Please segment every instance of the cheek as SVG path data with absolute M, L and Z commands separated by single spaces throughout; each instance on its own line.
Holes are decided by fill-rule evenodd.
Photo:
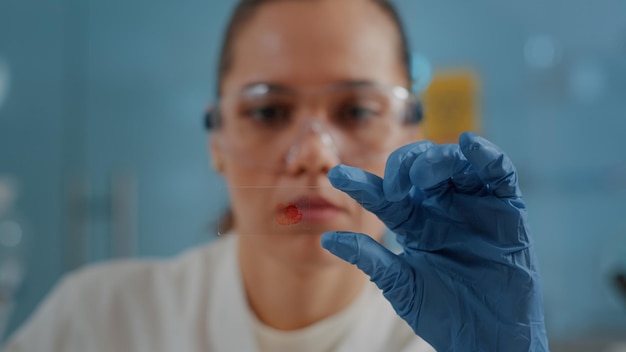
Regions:
M 352 231 L 366 234 L 378 241 L 381 240 L 385 227 L 381 220 L 374 214 L 370 212 L 360 205 L 358 200 L 354 204 L 350 211 L 352 215 L 352 223 L 345 231 Z
M 359 165 L 358 167 L 370 173 L 372 173 L 382 178 L 384 176 L 384 172 L 387 159 L 393 150 L 397 149 L 395 147 L 394 149 L 389 151 L 387 154 L 373 162 L 363 165 Z
M 242 163 L 229 160 L 224 164 L 224 169 L 222 175 L 230 188 L 241 187 L 268 187 L 277 186 L 279 183 L 279 175 L 272 172 L 262 171 L 242 165 Z
M 363 212 L 361 222 L 363 225 L 363 230 L 362 232 L 368 235 L 377 241 L 381 241 L 382 237 L 385 227 L 383 223 L 373 214 L 363 209 Z
M 273 224 L 276 202 L 275 188 L 273 186 L 278 186 L 277 176 L 265 173 L 259 173 L 232 162 L 227 162 L 222 174 L 227 184 L 229 197 L 231 204 L 231 208 L 234 213 L 236 222 L 238 227 L 242 225 L 255 224 L 254 228 L 258 230 L 268 231 Z M 254 229 L 249 228 L 244 229 L 240 228 L 238 230 L 251 231 Z
M 275 202 L 273 194 L 273 189 L 265 188 L 243 187 L 229 187 L 231 206 L 235 217 L 236 227 L 241 234 L 250 234 L 261 235 L 274 233 L 276 230 L 275 217 Z

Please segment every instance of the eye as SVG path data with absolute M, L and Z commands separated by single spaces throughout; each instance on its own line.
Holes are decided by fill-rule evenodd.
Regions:
M 376 107 L 371 104 L 349 104 L 345 105 L 339 109 L 337 118 L 340 125 L 344 127 L 351 128 L 358 127 L 362 125 L 367 124 L 371 119 L 375 118 L 380 115 L 380 111 Z
M 254 121 L 266 127 L 270 127 L 274 128 L 286 126 L 290 123 L 290 110 L 288 106 L 278 105 L 263 105 L 261 106 L 249 108 L 244 111 L 244 115 Z

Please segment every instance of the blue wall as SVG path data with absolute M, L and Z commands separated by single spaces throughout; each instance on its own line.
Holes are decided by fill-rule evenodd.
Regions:
M 68 261 L 77 245 L 67 237 L 67 189 L 77 178 L 85 179 L 93 216 L 89 223 L 89 238 L 83 248 L 88 262 L 106 259 L 110 254 L 106 202 L 112 176 L 122 171 L 135 175 L 138 187 L 136 256 L 166 256 L 210 238 L 213 228 L 210 224 L 224 202 L 220 180 L 209 169 L 200 116 L 213 95 L 214 70 L 220 35 L 233 2 L 188 0 L 178 2 L 133 0 L 87 1 L 74 0 L 30 1 L 7 0 L 0 3 L 0 54 L 11 66 L 12 85 L 7 99 L 0 109 L 0 173 L 16 176 L 23 187 L 18 206 L 28 223 L 28 272 L 10 327 L 17 327 L 64 272 L 74 267 Z M 626 3 L 609 0 L 588 1 L 538 0 L 512 3 L 493 0 L 458 1 L 398 0 L 414 50 L 428 57 L 436 71 L 467 66 L 480 74 L 482 87 L 481 108 L 483 133 L 508 151 L 520 171 L 543 272 L 547 322 L 550 334 L 557 339 L 595 331 L 626 331 L 626 306 L 619 302 L 607 283 L 607 276 L 616 261 L 626 265 L 626 153 L 622 143 L 626 135 Z

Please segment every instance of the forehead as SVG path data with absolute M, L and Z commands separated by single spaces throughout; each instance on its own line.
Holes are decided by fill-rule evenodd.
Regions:
M 391 19 L 369 0 L 325 0 L 293 1 L 281 0 L 262 5 L 236 35 L 232 48 L 232 65 L 224 80 L 223 85 L 225 91 L 235 90 L 252 82 L 270 82 L 293 86 L 305 86 L 331 84 L 347 80 L 366 80 L 390 84 L 403 84 L 403 69 L 399 54 L 399 37 Z

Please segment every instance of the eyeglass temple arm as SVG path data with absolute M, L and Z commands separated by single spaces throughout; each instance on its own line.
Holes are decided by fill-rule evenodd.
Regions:
M 423 110 L 423 106 L 421 102 L 419 101 L 413 101 L 415 102 L 410 102 L 408 107 L 406 119 L 405 123 L 410 125 L 414 125 L 419 123 L 422 121 L 424 113 Z
M 210 131 L 219 128 L 221 120 L 218 109 L 214 106 L 210 106 L 205 112 L 204 117 L 204 126 L 205 130 Z

